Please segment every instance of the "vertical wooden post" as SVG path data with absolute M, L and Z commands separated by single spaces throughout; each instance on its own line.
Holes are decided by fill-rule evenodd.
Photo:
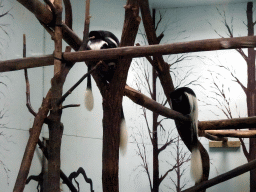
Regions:
M 47 192 L 60 192 L 60 159 L 61 143 L 63 131 L 63 126 L 61 122 L 61 118 L 62 110 L 60 105 L 56 102 L 61 98 L 62 94 L 63 86 L 64 83 L 62 73 L 62 60 L 61 62 L 62 56 L 62 0 L 54 0 L 56 24 L 55 22 L 54 41 L 55 45 L 54 58 L 55 56 L 54 62 L 54 76 L 51 81 L 52 86 L 52 90 L 51 107 L 52 109 L 48 118 L 51 122 L 48 124 L 49 130 L 49 147 L 48 170 L 48 183 Z

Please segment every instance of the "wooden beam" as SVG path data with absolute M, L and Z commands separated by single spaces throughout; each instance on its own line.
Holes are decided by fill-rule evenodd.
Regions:
M 228 147 L 229 148 L 240 147 L 241 144 L 240 141 L 225 141 L 227 142 L 219 141 L 210 141 L 209 143 L 209 147 L 212 148 L 221 148 L 226 147 L 224 148 Z
M 210 39 L 195 41 L 176 43 L 160 45 L 136 46 L 131 46 L 112 49 L 98 50 L 91 50 L 84 52 L 65 53 L 63 56 L 66 61 L 76 62 L 90 60 L 99 60 L 114 59 L 119 58 L 117 59 L 130 58 L 141 57 L 157 55 L 159 54 L 163 55 L 185 53 L 192 52 L 217 50 L 228 49 L 245 48 L 252 47 L 256 47 L 256 36 L 251 37 L 245 36 L 247 37 L 228 38 Z M 223 46 L 224 42 L 230 46 Z
M 205 181 L 199 184 L 188 189 L 181 191 L 184 192 L 192 192 L 199 191 L 205 189 L 206 189 L 215 185 L 221 183 L 238 176 L 244 173 L 256 168 L 256 160 L 254 160 L 248 163 L 238 167 L 230 171 L 220 175 L 207 181 Z
M 213 130 L 230 129 L 243 129 L 252 128 L 256 128 L 256 117 L 248 117 L 244 118 L 236 118 L 224 120 L 203 121 L 200 121 L 199 124 L 199 129 L 202 130 Z
M 4 72 L 20 70 L 28 68 L 42 67 L 43 66 L 53 65 L 54 59 L 53 55 L 45 55 L 47 56 L 35 57 L 30 57 L 19 59 L 10 60 L 2 61 L 0 63 L 0 72 Z
M 205 130 L 205 132 L 210 134 L 213 135 L 223 137 L 227 137 L 244 138 L 256 138 L 256 130 L 248 130 L 244 131 L 236 130 Z
M 191 52 L 204 51 L 208 51 L 226 49 L 227 46 L 223 46 L 223 41 L 231 45 L 227 48 L 230 49 L 256 47 L 256 36 L 245 37 L 212 39 L 203 40 L 178 43 L 167 44 L 163 45 L 135 46 L 130 46 L 117 48 L 113 49 L 93 50 L 72 52 L 68 53 L 63 53 L 63 59 L 67 61 L 74 62 L 86 61 L 93 60 L 121 59 L 126 58 L 133 58 L 138 57 L 151 56 L 157 54 L 161 54 L 165 55 L 170 54 L 174 54 Z M 19 59 L 3 61 L 0 62 L 0 72 L 3 72 L 17 70 L 42 66 L 51 65 L 53 64 L 53 55 L 47 55 L 46 56 L 36 57 L 29 57 L 25 59 Z

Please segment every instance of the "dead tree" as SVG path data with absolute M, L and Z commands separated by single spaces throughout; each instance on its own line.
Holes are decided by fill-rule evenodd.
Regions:
M 146 150 L 145 142 L 142 140 L 146 139 L 142 136 L 145 134 L 140 133 L 143 130 L 139 130 L 138 134 L 133 134 L 133 138 L 137 145 L 137 149 L 136 154 L 141 158 L 142 162 L 137 168 L 141 167 L 147 175 L 148 180 L 150 185 L 150 190 L 153 192 L 159 191 L 159 187 L 162 182 L 168 175 L 172 171 L 173 171 L 176 165 L 172 166 L 167 170 L 160 177 L 159 168 L 159 157 L 160 153 L 164 151 L 167 147 L 173 143 L 175 139 L 172 135 L 172 131 L 169 131 L 170 127 L 163 127 L 162 122 L 165 119 L 159 120 L 159 113 L 153 113 L 153 120 L 152 125 L 148 119 L 151 119 L 147 113 L 146 109 L 142 106 L 142 117 L 145 123 L 142 127 L 146 129 L 146 138 L 149 138 L 151 144 L 153 149 L 153 178 L 151 178 L 150 173 L 150 169 L 147 156 L 149 154 Z M 156 100 L 156 94 L 157 96 L 156 87 L 156 80 L 155 71 L 152 72 L 153 78 L 150 74 L 149 69 L 144 62 L 135 61 L 134 71 L 137 71 L 135 76 L 137 89 L 141 91 L 145 91 L 149 94 L 152 99 Z M 162 135 L 165 140 L 163 146 L 159 147 L 160 132 L 162 132 L 161 136 Z M 139 142 L 137 137 L 139 137 L 143 142 Z M 164 105 L 164 100 L 161 101 L 162 105 Z M 151 85 L 151 77 L 153 81 Z
M 248 48 L 248 53 L 246 54 L 244 50 L 240 48 L 235 49 L 242 57 L 245 61 L 247 65 L 247 86 L 242 83 L 233 71 L 231 71 L 228 67 L 221 64 L 218 66 L 226 69 L 230 73 L 232 80 L 238 84 L 241 88 L 246 96 L 247 108 L 247 113 L 248 117 L 252 117 L 256 115 L 256 105 L 255 98 L 256 100 L 255 81 L 255 52 L 254 48 Z M 250 162 L 256 158 L 256 151 L 255 147 L 256 142 L 256 138 L 249 138 L 249 149 L 246 148 L 244 141 L 240 138 L 242 145 L 244 154 L 248 162 Z M 247 17 L 247 23 L 243 23 L 247 26 L 248 32 L 248 36 L 254 36 L 254 27 L 256 23 L 253 18 L 253 2 L 248 2 L 247 5 L 246 15 Z M 226 27 L 228 36 L 234 39 L 233 24 L 228 22 L 227 17 L 225 11 L 222 12 L 221 10 L 217 9 L 218 13 L 222 17 L 224 26 Z M 250 170 L 250 191 L 256 191 L 256 170 Z M 226 110 L 224 115 L 228 118 L 232 118 L 231 110 Z M 248 137 L 254 137 L 252 132 L 247 132 Z M 255 127 L 249 127 L 249 130 L 255 131 L 256 129 Z M 222 98 L 226 97 L 225 93 L 222 93 Z M 216 29 L 215 31 L 222 37 L 223 37 Z M 224 89 L 218 88 L 220 91 Z M 226 100 L 227 105 L 229 101 Z M 221 110 L 223 111 L 223 107 Z

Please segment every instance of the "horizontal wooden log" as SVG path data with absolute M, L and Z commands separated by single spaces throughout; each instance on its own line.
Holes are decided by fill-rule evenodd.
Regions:
M 0 72 L 4 72 L 20 70 L 28 68 L 42 67 L 43 66 L 53 65 L 54 59 L 53 55 L 45 55 L 47 56 L 37 57 L 30 57 L 19 59 L 9 60 L 5 61 L 1 61 L 0 64 Z
M 199 124 L 199 129 L 202 130 L 213 130 L 230 129 L 243 129 L 252 128 L 256 128 L 256 117 L 249 117 L 245 118 L 236 118 L 224 120 L 203 121 L 200 121 Z
M 64 59 L 72 62 L 79 61 L 94 60 L 119 59 L 133 57 L 133 58 L 137 57 L 141 57 L 157 55 L 161 54 L 162 55 L 174 54 L 194 52 L 205 51 L 209 51 L 226 49 L 247 48 L 256 47 L 256 36 L 249 36 L 251 37 L 245 36 L 247 37 L 226 38 L 214 39 L 210 39 L 194 41 L 177 43 L 159 45 L 137 46 L 138 47 L 131 46 L 119 48 L 93 51 L 95 50 L 86 51 L 85 55 L 84 51 L 72 53 L 64 53 Z
M 201 51 L 210 51 L 214 50 L 227 49 L 227 46 L 223 46 L 223 42 L 230 44 L 229 49 L 242 48 L 248 48 L 256 46 L 256 36 L 252 36 L 248 37 L 226 38 L 216 39 L 211 39 L 195 41 L 176 43 L 161 45 L 137 46 L 131 46 L 118 48 L 98 50 L 80 51 L 75 52 L 63 53 L 63 59 L 67 61 L 74 62 L 93 60 L 121 59 L 125 58 L 138 57 L 151 56 L 157 54 L 164 54 L 162 55 L 172 54 L 192 52 Z M 52 64 L 51 62 L 45 63 L 46 59 L 52 61 L 53 57 L 52 55 L 47 55 L 42 57 L 29 57 L 25 59 L 19 59 L 3 61 L 0 62 L 0 72 L 4 72 L 12 70 L 18 70 L 28 68 L 43 66 Z M 27 65 L 24 63 L 29 63 Z
M 162 53 L 165 54 L 169 54 L 182 53 L 202 51 L 218 50 L 222 49 L 226 49 L 245 48 L 254 47 L 256 46 L 256 42 L 255 37 L 251 36 L 253 37 L 245 37 L 249 39 L 244 39 L 244 37 L 231 38 L 210 39 L 199 41 L 194 41 L 174 44 L 174 48 L 170 50 L 173 53 L 169 53 L 169 49 L 171 48 L 164 49 L 166 48 L 163 48 L 163 52 L 167 51 L 167 53 Z M 38 0 L 16 0 L 20 3 L 30 11 L 42 22 L 46 24 L 50 24 L 52 22 L 53 16 L 52 12 L 48 9 L 46 7 L 43 3 Z M 74 40 L 74 36 L 70 35 L 71 30 L 68 30 L 66 26 L 63 29 L 64 36 L 64 40 L 68 42 L 73 42 L 71 46 L 77 51 L 82 42 L 77 35 Z
M 199 184 L 188 189 L 181 191 L 184 192 L 193 192 L 200 191 L 204 189 L 206 189 L 215 185 L 221 183 L 238 176 L 244 173 L 256 168 L 256 160 L 254 160 L 248 163 L 238 167 L 230 171 L 220 175 L 207 181 L 205 181 Z
M 256 136 L 256 130 L 248 130 L 244 131 L 236 130 L 205 130 L 205 132 L 210 134 L 213 135 L 223 137 L 227 137 L 244 138 L 255 138 Z

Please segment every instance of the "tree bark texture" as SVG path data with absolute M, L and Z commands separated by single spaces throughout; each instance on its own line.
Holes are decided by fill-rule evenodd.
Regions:
M 49 130 L 49 146 L 48 169 L 48 183 L 47 192 L 60 192 L 60 160 L 61 142 L 63 131 L 63 126 L 61 122 L 61 118 L 62 110 L 60 109 L 61 105 L 58 105 L 58 101 L 62 96 L 63 85 L 65 81 L 65 76 L 63 79 L 61 70 L 62 68 L 62 62 L 58 59 L 54 59 L 54 76 L 51 82 L 52 86 L 52 92 L 51 105 L 52 111 L 51 109 L 49 117 L 50 123 L 48 124 Z M 54 42 L 55 46 L 54 57 L 61 59 L 62 55 L 62 30 L 61 26 L 62 20 L 62 0 L 55 0 L 54 2 L 56 19 L 54 35 Z
M 159 157 L 158 140 L 158 118 L 159 114 L 154 112 L 153 113 L 153 135 L 152 139 L 153 149 L 153 192 L 158 192 L 159 190 L 160 181 L 159 178 Z M 152 81 L 153 92 L 152 99 L 156 101 L 156 84 L 157 74 L 154 68 L 152 68 L 152 72 L 153 82 Z M 155 62 L 156 62 L 156 60 L 152 61 Z
M 122 59 L 118 61 L 117 68 L 111 81 L 105 88 L 102 92 L 103 100 L 103 145 L 102 168 L 102 176 L 103 192 L 118 192 L 119 190 L 118 174 L 119 166 L 119 153 L 120 131 L 122 100 L 128 72 L 132 59 Z M 136 0 L 128 0 L 125 9 L 125 18 L 122 35 L 121 39 L 120 46 L 134 45 L 134 42 L 137 34 L 140 21 L 138 14 L 139 9 Z

